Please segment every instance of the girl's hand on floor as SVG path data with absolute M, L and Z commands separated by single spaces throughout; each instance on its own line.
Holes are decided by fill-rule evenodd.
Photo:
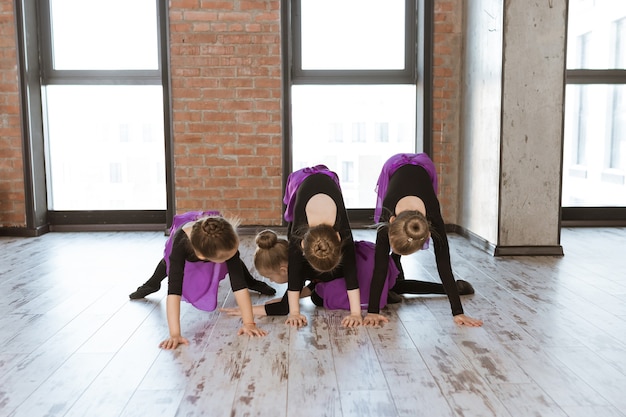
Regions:
M 179 335 L 175 335 L 177 336 L 172 336 L 165 340 L 160 343 L 159 347 L 167 350 L 176 349 L 180 343 L 181 344 L 189 345 L 189 341 L 185 338 Z
M 290 314 L 288 318 L 285 323 L 285 324 L 293 326 L 299 328 L 307 325 L 307 320 L 305 316 L 301 314 L 296 315 L 292 315 Z
M 345 317 L 342 321 L 342 326 L 347 327 L 356 327 L 360 326 L 363 322 L 363 318 L 360 314 L 358 315 L 350 315 Z
M 475 319 L 464 314 L 458 314 L 453 317 L 455 323 L 459 325 L 463 325 L 471 327 L 479 327 L 483 325 L 483 321 L 478 319 Z
M 238 331 L 238 335 L 242 335 L 244 334 L 252 337 L 256 337 L 257 336 L 259 337 L 266 336 L 268 332 L 257 327 L 255 323 L 247 323 L 242 326 Z
M 368 326 L 379 326 L 383 324 L 384 323 L 388 323 L 389 319 L 386 317 L 380 314 L 372 313 L 368 313 L 363 320 L 363 325 Z

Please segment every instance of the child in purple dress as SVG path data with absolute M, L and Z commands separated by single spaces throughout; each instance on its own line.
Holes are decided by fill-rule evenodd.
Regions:
M 375 263 L 371 283 L 370 298 L 364 324 L 376 325 L 387 320 L 379 311 L 378 306 L 387 273 L 389 254 L 393 257 L 401 273 L 392 291 L 396 293 L 424 293 L 424 282 L 404 279 L 400 262 L 400 256 L 414 253 L 419 250 L 428 248 L 428 242 L 432 238 L 438 272 L 451 306 L 453 318 L 457 324 L 475 327 L 482 325 L 482 321 L 465 315 L 458 295 L 474 293 L 473 287 L 465 281 L 455 281 L 451 266 L 449 248 L 446 232 L 437 195 L 438 187 L 436 169 L 431 159 L 424 153 L 417 154 L 397 154 L 388 159 L 382 168 L 377 184 L 377 201 L 374 220 L 379 224 L 376 237 Z
M 233 293 L 242 312 L 243 326 L 237 333 L 253 336 L 263 336 L 267 333 L 254 324 L 249 288 L 270 295 L 276 291 L 268 285 L 253 278 L 240 258 L 238 249 L 239 239 L 235 231 L 237 224 L 222 217 L 219 212 L 209 211 L 194 211 L 175 216 L 164 251 L 164 257 L 159 263 L 152 277 L 128 296 L 132 299 L 139 299 L 160 289 L 161 281 L 168 276 L 168 294 L 166 303 L 168 324 L 170 336 L 158 345 L 164 349 L 174 349 L 180 344 L 188 344 L 188 340 L 181 335 L 180 322 L 180 300 L 187 301 L 201 310 L 212 311 L 217 307 L 217 293 L 220 281 L 229 275 Z
M 350 315 L 342 319 L 342 325 L 349 327 L 362 325 L 362 315 L 360 305 L 360 294 L 356 271 L 355 247 L 345 205 L 337 175 L 322 164 L 293 172 L 288 178 L 284 199 L 286 207 L 284 217 L 288 224 L 288 257 L 289 261 L 288 272 L 288 293 L 289 315 L 285 323 L 297 327 L 306 325 L 306 317 L 300 313 L 299 301 L 304 285 L 303 265 L 307 263 L 318 273 L 331 273 L 342 265 L 350 307 Z

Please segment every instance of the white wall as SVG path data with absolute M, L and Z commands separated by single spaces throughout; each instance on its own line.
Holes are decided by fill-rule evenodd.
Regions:
M 502 55 L 502 12 L 503 8 L 502 0 L 472 0 L 465 3 L 464 72 L 464 86 L 461 131 L 461 176 L 459 180 L 460 203 L 459 214 L 459 225 L 493 244 L 497 242 L 497 226 L 499 194 L 500 160 L 501 105 Z

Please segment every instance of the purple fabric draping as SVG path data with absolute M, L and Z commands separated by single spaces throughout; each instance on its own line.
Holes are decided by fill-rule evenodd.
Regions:
M 337 174 L 324 165 L 319 164 L 313 167 L 308 167 L 293 172 L 288 176 L 283 202 L 286 206 L 284 218 L 287 222 L 291 222 L 293 218 L 294 205 L 298 189 L 302 182 L 311 175 L 319 173 L 325 174 L 333 179 L 339 188 L 341 188 Z
M 367 241 L 355 241 L 357 277 L 359 285 L 361 304 L 362 309 L 367 309 L 374 266 L 374 262 L 375 244 Z M 328 309 L 335 309 L 350 310 L 346 284 L 344 278 L 339 278 L 328 282 L 321 282 L 316 284 L 315 291 L 324 299 L 324 307 Z M 387 304 L 387 296 L 389 289 L 394 286 L 399 272 L 392 258 L 389 256 L 389 265 L 387 275 L 380 300 L 380 307 L 381 309 Z
M 409 164 L 423 167 L 428 173 L 431 179 L 435 194 L 438 194 L 438 183 L 436 169 L 434 164 L 427 154 L 423 153 L 414 154 L 408 153 L 401 153 L 393 156 L 388 159 L 383 166 L 376 186 L 377 200 L 374 218 L 375 222 L 379 222 L 383 209 L 382 204 L 387 191 L 388 184 L 391 177 L 396 170 L 402 166 Z
M 228 269 L 226 263 L 218 263 L 202 261 L 194 262 L 185 261 L 182 292 L 182 300 L 188 302 L 199 309 L 207 311 L 212 311 L 216 309 L 217 305 L 217 294 L 220 281 L 223 280 L 228 273 Z M 205 217 L 221 215 L 218 211 L 193 211 L 174 216 L 173 223 L 170 229 L 170 235 L 165 245 L 164 254 L 168 275 L 170 266 L 170 257 L 172 250 L 174 236 L 177 230 L 187 223 L 192 222 Z

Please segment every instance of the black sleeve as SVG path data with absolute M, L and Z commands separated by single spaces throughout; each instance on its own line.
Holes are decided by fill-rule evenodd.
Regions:
M 431 236 L 433 240 L 436 263 L 439 275 L 449 300 L 453 316 L 464 313 L 462 305 L 452 270 L 449 247 L 445 226 L 438 203 L 435 207 L 427 207 L 427 215 L 432 227 Z
M 355 245 L 349 220 L 343 197 L 340 190 L 336 188 L 334 195 L 331 196 L 335 202 L 337 209 L 337 221 L 336 221 L 342 241 L 342 258 L 341 263 L 343 268 L 343 272 L 346 284 L 347 290 L 353 290 L 359 288 L 356 265 L 356 254 Z
M 380 226 L 377 232 L 376 239 L 374 267 L 370 289 L 370 295 L 368 305 L 368 313 L 378 314 L 380 310 L 380 300 L 382 292 L 388 272 L 390 247 L 388 235 L 388 226 Z
M 168 295 L 182 295 L 182 291 L 184 270 L 186 260 L 187 260 L 189 248 L 189 240 L 185 232 L 180 228 L 175 233 L 172 249 L 169 260 L 168 287 Z
M 356 257 L 355 246 L 351 233 L 348 238 L 343 238 L 345 239 L 342 244 L 342 261 L 344 274 L 347 290 L 351 290 L 358 289 L 359 287 L 357 276 L 356 265 Z
M 233 257 L 226 261 L 227 266 L 232 290 L 234 292 L 242 289 L 247 288 L 247 286 L 244 275 L 244 268 L 248 269 L 240 258 L 240 254 L 238 250 Z
M 302 262 L 303 254 L 299 245 L 301 240 L 293 238 L 289 240 L 288 253 L 288 291 L 301 291 L 304 285 L 304 275 L 302 269 Z
M 288 294 L 287 291 L 279 302 L 270 303 L 265 305 L 265 311 L 268 316 L 285 315 L 289 314 Z

